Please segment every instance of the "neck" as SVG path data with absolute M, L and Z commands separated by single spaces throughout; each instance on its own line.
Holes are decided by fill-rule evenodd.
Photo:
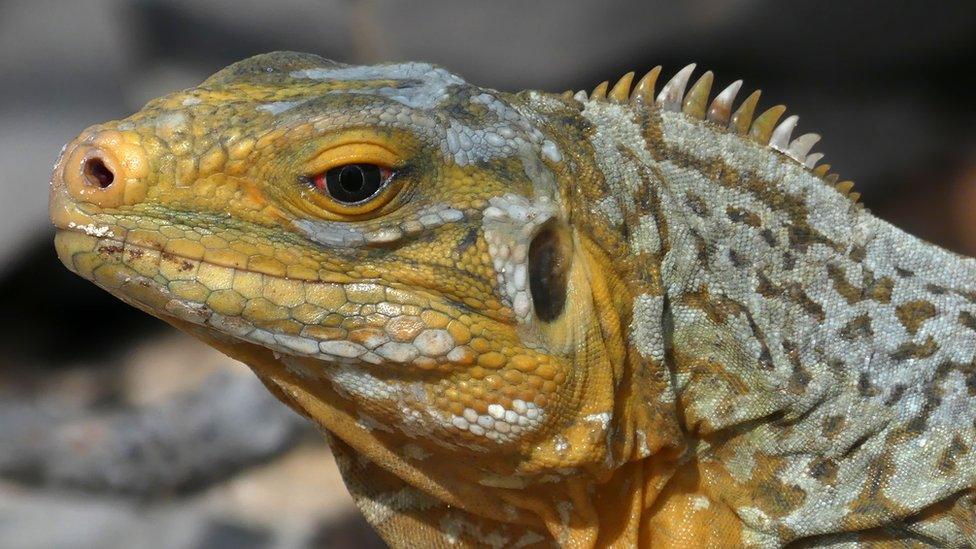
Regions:
M 854 519 L 867 528 L 884 526 L 973 484 L 976 460 L 957 450 L 974 442 L 973 409 L 964 403 L 976 393 L 976 264 L 906 234 L 869 214 L 808 170 L 777 152 L 683 115 L 658 109 L 636 112 L 628 106 L 590 101 L 582 115 L 600 129 L 589 140 L 612 199 L 593 202 L 589 208 L 627 240 L 632 256 L 645 258 L 644 278 L 657 278 L 664 291 L 634 308 L 630 342 L 649 356 L 666 356 L 684 432 L 699 443 L 690 465 L 715 485 L 701 490 L 721 493 L 755 533 L 785 540 L 837 532 Z M 891 475 L 884 489 L 893 507 L 849 508 L 871 484 L 865 481 L 898 455 L 901 468 L 930 462 L 931 467 Z M 935 462 L 950 455 L 952 473 Z M 817 512 L 826 506 L 840 510 L 832 517 Z M 778 501 L 756 501 L 757 494 L 775 495 Z M 776 488 L 754 489 L 764 483 Z

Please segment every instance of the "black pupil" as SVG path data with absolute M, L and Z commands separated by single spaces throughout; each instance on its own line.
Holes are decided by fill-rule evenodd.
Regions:
M 370 198 L 377 193 L 384 183 L 381 170 L 378 165 L 366 164 L 351 164 L 331 169 L 325 174 L 328 193 L 337 201 L 347 203 L 354 203 L 361 202 Z

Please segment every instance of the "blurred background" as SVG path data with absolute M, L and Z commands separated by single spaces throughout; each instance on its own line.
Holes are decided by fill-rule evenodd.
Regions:
M 820 150 L 844 179 L 854 179 L 866 205 L 882 217 L 922 237 L 966 255 L 976 255 L 976 75 L 976 5 L 970 0 L 938 2 L 775 0 L 611 0 L 587 2 L 566 0 L 471 2 L 444 0 L 188 0 L 124 2 L 120 0 L 0 0 L 0 547 L 302 548 L 383 546 L 354 510 L 325 444 L 310 426 L 272 399 L 244 367 L 119 302 L 65 270 L 54 256 L 46 211 L 48 174 L 62 144 L 90 124 L 129 115 L 152 97 L 194 85 L 219 68 L 249 55 L 280 49 L 307 51 L 349 63 L 423 59 L 442 64 L 474 83 L 505 90 L 591 88 L 602 80 L 663 64 L 668 76 L 692 60 L 716 72 L 718 87 L 743 77 L 747 88 L 762 87 L 765 107 L 782 102 L 801 117 L 799 129 L 823 134 Z

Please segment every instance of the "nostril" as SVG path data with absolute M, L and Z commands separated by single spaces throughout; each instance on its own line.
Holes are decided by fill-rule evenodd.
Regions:
M 142 200 L 141 185 L 127 186 L 128 181 L 139 181 L 147 175 L 146 162 L 142 150 L 121 141 L 119 137 L 107 132 L 106 134 L 92 138 L 86 137 L 80 141 L 71 143 L 56 167 L 52 179 L 52 192 L 68 192 L 72 201 L 104 207 L 117 207 L 127 200 Z
M 114 181 L 114 174 L 100 158 L 88 158 L 84 164 L 84 173 L 86 181 L 88 185 L 103 188 L 109 187 Z

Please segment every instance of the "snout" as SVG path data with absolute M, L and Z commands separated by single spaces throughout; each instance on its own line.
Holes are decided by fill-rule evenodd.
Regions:
M 49 207 L 52 222 L 59 230 L 89 225 L 93 214 L 128 204 L 134 204 L 144 199 L 146 194 L 146 178 L 149 173 L 149 162 L 136 134 L 127 134 L 114 129 L 95 129 L 87 130 L 65 146 L 51 176 L 51 194 Z
M 84 223 L 85 214 L 135 203 L 145 198 L 145 179 L 149 172 L 147 156 L 135 135 L 128 135 L 116 130 L 88 130 L 66 146 L 52 174 L 50 210 L 52 221 L 60 228 L 66 228 L 69 223 Z

